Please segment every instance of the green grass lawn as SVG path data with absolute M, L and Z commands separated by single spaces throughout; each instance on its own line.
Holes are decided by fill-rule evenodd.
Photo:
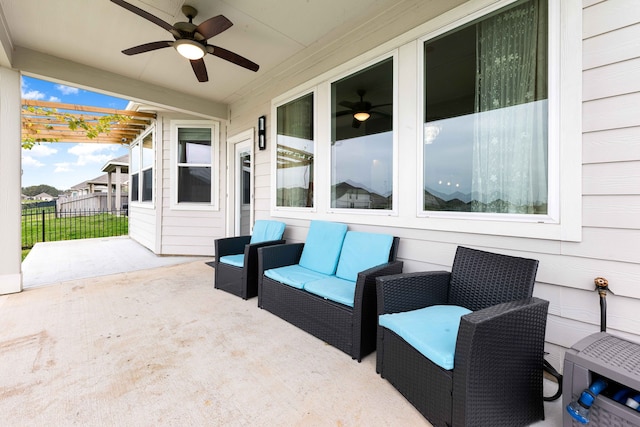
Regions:
M 55 241 L 128 235 L 128 217 L 123 215 L 120 216 L 108 213 L 99 213 L 94 215 L 78 216 L 56 216 L 54 208 L 45 208 L 41 209 L 27 210 L 23 211 L 22 222 L 22 236 L 23 260 L 26 256 L 25 251 L 31 249 L 35 243 L 43 241 L 43 223 L 44 225 L 44 241 Z

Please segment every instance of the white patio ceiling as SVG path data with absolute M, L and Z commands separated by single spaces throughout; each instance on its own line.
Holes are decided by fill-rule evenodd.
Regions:
M 175 99 L 180 94 L 200 98 L 217 107 L 222 116 L 227 106 L 240 98 L 242 89 L 291 60 L 297 53 L 311 46 L 320 46 L 335 38 L 347 35 L 394 7 L 415 3 L 407 0 L 186 0 L 199 11 L 193 22 L 197 24 L 221 13 L 234 23 L 231 28 L 209 40 L 213 44 L 235 52 L 259 64 L 260 70 L 255 73 L 210 55 L 205 56 L 210 81 L 198 83 L 188 61 L 171 48 L 130 56 L 120 53 L 123 49 L 153 41 L 174 39 L 167 31 L 108 0 L 0 0 L 0 65 L 21 70 L 26 74 L 76 84 L 81 87 L 95 80 L 97 89 L 108 79 L 112 94 L 124 94 L 127 89 L 136 98 L 136 85 L 148 87 Z M 185 0 L 129 0 L 132 4 L 171 24 L 187 20 L 180 11 Z M 132 88 L 131 78 L 137 83 Z

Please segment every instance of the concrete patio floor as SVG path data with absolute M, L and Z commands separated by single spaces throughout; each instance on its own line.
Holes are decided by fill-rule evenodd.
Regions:
M 173 264 L 141 269 L 142 260 L 129 259 L 127 264 L 136 270 L 113 273 L 98 269 L 110 263 L 97 263 L 92 277 L 59 278 L 52 284 L 26 288 L 22 293 L 0 296 L 0 361 L 0 411 L 4 425 L 163 426 L 426 426 L 430 425 L 390 384 L 375 373 L 375 352 L 358 363 L 339 351 L 256 306 L 256 299 L 245 301 L 213 287 L 213 269 L 204 262 L 211 259 L 179 257 Z M 539 427 L 561 426 L 561 400 L 545 403 L 546 420 L 533 425 Z M 93 253 L 87 247 L 66 261 L 71 269 L 87 261 L 80 255 Z M 120 255 L 106 254 L 103 242 L 93 239 L 104 259 L 118 259 Z M 554 385 L 549 381 L 547 395 L 554 394 Z

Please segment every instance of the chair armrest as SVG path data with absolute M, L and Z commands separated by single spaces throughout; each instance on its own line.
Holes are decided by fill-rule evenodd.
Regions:
M 223 256 L 232 255 L 243 254 L 245 250 L 245 246 L 250 243 L 251 236 L 238 236 L 236 237 L 232 237 L 217 239 L 215 240 L 214 245 L 215 252 L 216 258 L 216 262 Z
M 542 380 L 545 333 L 549 301 L 533 297 L 496 305 L 462 316 L 455 348 L 453 396 L 460 406 L 454 413 L 453 424 L 473 418 L 474 411 L 480 411 L 478 403 L 489 396 L 507 396 L 523 401 L 538 401 L 542 406 Z
M 275 245 L 258 248 L 259 277 L 263 275 L 263 271 L 284 266 L 297 264 L 300 259 L 304 245 L 304 243 L 291 243 L 287 244 Z
M 430 271 L 426 272 L 407 273 L 380 277 L 376 278 L 377 286 L 377 295 L 378 315 L 383 314 L 401 312 L 413 310 L 439 304 L 446 304 L 448 299 L 448 294 L 450 273 L 446 271 Z
M 245 263 L 245 268 L 249 268 L 249 271 L 257 272 L 259 266 L 258 253 L 258 249 L 270 246 L 277 245 L 281 245 L 287 242 L 284 240 L 273 240 L 271 241 L 265 241 L 257 243 L 251 244 L 247 244 L 244 249 Z
M 359 273 L 357 279 L 354 300 L 354 308 L 357 308 L 358 304 L 362 304 L 363 297 L 375 297 L 376 291 L 376 278 L 383 276 L 396 275 L 402 272 L 403 265 L 403 261 L 392 261 L 387 263 L 370 268 Z M 375 305 L 378 302 L 374 299 L 370 302 Z

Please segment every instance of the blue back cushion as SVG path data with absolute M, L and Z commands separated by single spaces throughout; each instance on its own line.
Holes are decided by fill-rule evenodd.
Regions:
M 303 267 L 325 274 L 332 275 L 335 273 L 338 261 L 347 229 L 347 225 L 340 223 L 315 220 L 311 222 L 299 263 Z
M 256 220 L 254 224 L 253 232 L 251 238 L 250 243 L 258 243 L 267 241 L 278 240 L 282 238 L 285 228 L 285 223 L 279 221 L 263 220 Z
M 447 370 L 453 369 L 456 343 L 461 317 L 472 312 L 466 308 L 452 305 L 436 305 L 407 312 L 379 315 L 379 325 L 393 331 L 418 351 L 434 363 Z
M 381 234 L 348 231 L 345 237 L 336 272 L 336 276 L 345 280 L 356 281 L 358 273 L 365 270 L 388 262 L 393 241 L 393 236 Z

